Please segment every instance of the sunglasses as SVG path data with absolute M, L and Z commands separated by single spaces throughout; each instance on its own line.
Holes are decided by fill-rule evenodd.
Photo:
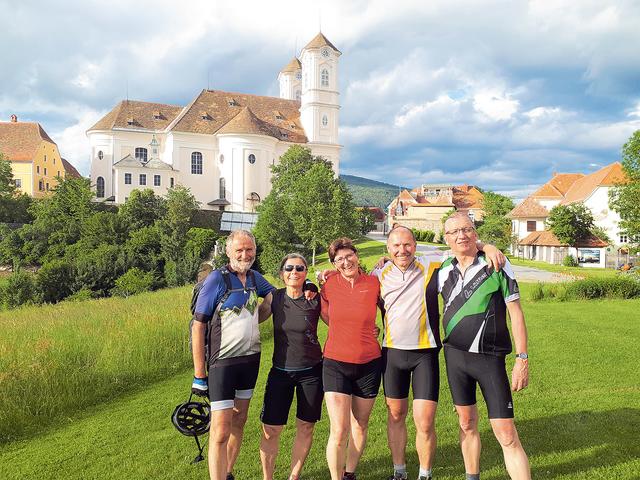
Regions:
M 288 264 L 290 265 L 286 265 L 283 267 L 283 271 L 287 272 L 291 272 L 295 269 L 296 272 L 304 272 L 306 269 L 307 268 L 303 265 L 292 265 Z

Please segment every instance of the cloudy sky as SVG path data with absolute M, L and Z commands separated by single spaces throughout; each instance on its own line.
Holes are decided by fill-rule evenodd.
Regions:
M 0 119 L 7 120 L 13 112 L 23 121 L 39 121 L 58 144 L 62 154 L 84 174 L 89 172 L 89 150 L 85 130 L 128 94 L 130 99 L 184 105 L 205 88 L 278 96 L 277 73 L 320 29 L 343 52 L 340 61 L 342 172 L 407 186 L 438 182 L 475 184 L 520 198 L 548 179 L 554 171 L 590 172 L 619 159 L 620 147 L 640 124 L 640 3 L 635 0 L 464 1 L 454 0 L 246 1 L 242 0 L 130 1 L 117 0 L 48 2 L 29 0 L 0 0 Z

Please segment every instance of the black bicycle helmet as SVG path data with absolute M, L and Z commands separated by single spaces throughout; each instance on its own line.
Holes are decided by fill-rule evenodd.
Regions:
M 186 436 L 196 437 L 204 434 L 208 432 L 210 427 L 210 405 L 200 402 L 188 401 L 188 402 L 177 405 L 171 417 L 172 423 L 179 432 Z

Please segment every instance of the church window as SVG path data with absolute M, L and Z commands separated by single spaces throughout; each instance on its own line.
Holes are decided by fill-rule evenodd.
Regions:
M 104 154 L 102 150 L 99 150 L 97 155 L 99 160 L 102 160 L 104 158 Z M 55 161 L 54 162 L 55 164 Z
M 296 90 L 296 94 L 295 96 L 297 101 L 300 101 L 301 99 L 301 92 L 300 90 Z
M 154 186 L 158 187 L 161 186 L 161 176 L 159 175 L 154 175 Z
M 222 154 L 220 154 L 219 159 L 219 163 L 222 165 L 224 162 L 224 155 Z
M 147 162 L 147 149 L 143 147 L 136 147 L 135 150 L 135 158 L 139 161 L 145 163 Z
M 191 173 L 194 174 L 199 174 L 199 175 L 203 174 L 203 157 L 201 152 L 193 152 L 191 156 Z
M 328 124 L 328 119 L 327 115 L 323 115 L 322 118 L 322 126 L 326 127 Z
M 97 177 L 96 184 L 96 197 L 99 198 L 104 198 L 105 194 L 105 182 L 103 177 Z
M 146 184 L 146 174 L 140 174 L 139 177 L 139 185 L 145 186 Z
M 322 69 L 321 74 L 321 86 L 326 87 L 330 86 L 329 85 L 329 73 L 327 69 Z
M 124 182 L 127 186 L 128 185 L 132 184 L 132 174 L 130 173 L 125 173 L 124 176 Z
M 173 188 L 174 186 L 174 179 L 172 176 L 170 179 L 170 188 Z
M 248 162 L 251 164 L 255 164 L 256 160 L 256 158 L 254 154 L 250 154 L 248 157 Z
M 219 195 L 220 199 L 226 199 L 226 182 L 225 178 L 221 177 L 219 181 L 219 191 L 220 189 Z

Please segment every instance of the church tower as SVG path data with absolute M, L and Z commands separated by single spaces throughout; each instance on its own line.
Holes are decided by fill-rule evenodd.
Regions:
M 309 143 L 338 145 L 339 98 L 338 85 L 338 60 L 341 53 L 322 33 L 318 33 L 301 51 L 300 59 L 302 68 L 300 119 Z
M 280 72 L 278 78 L 280 86 L 280 98 L 301 101 L 301 86 L 302 74 L 301 69 L 302 67 L 300 62 L 297 58 L 293 58 Z

